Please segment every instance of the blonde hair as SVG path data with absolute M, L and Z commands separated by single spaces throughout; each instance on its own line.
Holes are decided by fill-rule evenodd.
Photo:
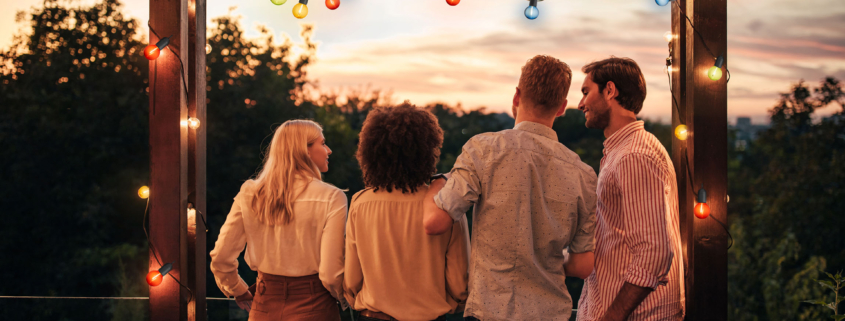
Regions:
M 264 159 L 264 165 L 262 169 L 254 180 L 257 185 L 255 195 L 252 202 L 252 207 L 257 216 L 258 221 L 267 225 L 288 224 L 293 218 L 292 205 L 298 194 L 294 195 L 293 187 L 296 179 L 322 179 L 319 169 L 309 156 L 308 148 L 322 137 L 322 128 L 318 123 L 308 120 L 288 120 L 276 129 L 269 150 Z
M 553 114 L 559 109 L 566 98 L 570 87 L 572 74 L 569 66 L 565 63 L 553 57 L 545 55 L 537 55 L 529 60 L 522 68 L 522 73 L 519 80 L 519 87 L 522 91 L 525 98 L 526 98 L 535 104 L 535 108 L 542 114 Z

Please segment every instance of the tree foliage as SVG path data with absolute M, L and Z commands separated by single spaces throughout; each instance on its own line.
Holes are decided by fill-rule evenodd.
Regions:
M 807 299 L 822 297 L 823 293 L 812 280 L 819 279 L 820 272 L 829 269 L 839 270 L 845 267 L 845 239 L 841 235 L 845 220 L 843 209 L 845 205 L 845 119 L 843 112 L 845 101 L 839 81 L 828 77 L 812 90 L 802 81 L 795 85 L 790 92 L 782 94 L 778 102 L 771 110 L 771 127 L 765 131 L 743 151 L 732 151 L 729 166 L 729 194 L 732 200 L 728 204 L 735 245 L 729 252 L 729 315 L 732 320 L 814 320 L 822 318 L 822 310 L 802 302 Z M 831 116 L 817 121 L 813 120 L 815 110 L 837 104 L 841 109 Z

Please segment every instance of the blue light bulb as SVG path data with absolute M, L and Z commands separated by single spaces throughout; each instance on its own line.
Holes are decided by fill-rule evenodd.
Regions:
M 536 6 L 530 6 L 525 9 L 524 13 L 526 17 L 527 18 L 533 20 L 537 18 L 539 14 L 539 11 Z
M 655 0 L 656 4 L 660 6 L 664 6 L 668 4 L 671 0 Z

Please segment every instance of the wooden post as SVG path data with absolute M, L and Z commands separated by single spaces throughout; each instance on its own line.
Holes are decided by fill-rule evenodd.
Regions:
M 188 258 L 187 243 L 188 152 L 187 97 L 183 84 L 181 64 L 187 66 L 188 45 L 187 0 L 150 0 L 150 14 L 149 23 L 158 35 L 150 31 L 150 43 L 156 43 L 162 37 L 171 37 L 169 46 L 163 50 L 157 59 L 150 61 L 150 140 L 151 164 L 150 231 L 151 251 L 150 255 L 151 269 L 158 269 L 160 265 L 155 256 L 163 263 L 173 263 L 173 268 L 160 285 L 150 288 L 150 321 L 187 320 L 187 301 L 190 295 L 188 290 L 178 284 L 174 278 L 185 284 L 190 274 L 185 272 Z M 182 59 L 181 63 L 173 51 L 177 52 Z
M 673 127 L 683 123 L 689 127 L 689 138 L 685 141 L 673 140 L 673 159 L 678 177 L 681 232 L 685 250 L 686 302 L 687 320 L 727 320 L 727 233 L 717 220 L 727 225 L 727 100 L 726 73 L 717 82 L 708 78 L 707 72 L 719 55 L 724 55 L 726 62 L 722 70 L 727 70 L 726 13 L 726 0 L 675 0 L 672 11 L 672 31 L 677 35 L 672 54 L 675 79 L 672 89 L 678 101 L 680 112 L 673 110 Z M 694 194 L 703 186 L 707 192 L 707 202 L 711 209 L 710 218 L 698 219 L 693 216 Z M 697 33 L 682 14 L 678 7 L 682 8 L 694 25 Z M 688 177 L 687 172 L 692 173 L 692 178 Z
M 188 151 L 188 202 L 197 209 L 196 214 L 188 216 L 188 265 L 186 270 L 190 272 L 187 286 L 193 290 L 195 295 L 193 301 L 188 303 L 188 321 L 207 321 L 206 286 L 206 221 L 203 217 L 206 213 L 206 62 L 206 0 L 188 0 L 188 32 L 189 36 L 188 55 L 188 115 L 200 120 L 200 128 L 189 130 Z

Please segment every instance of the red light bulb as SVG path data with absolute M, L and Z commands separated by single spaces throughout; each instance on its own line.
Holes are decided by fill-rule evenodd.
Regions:
M 697 204 L 694 208 L 694 215 L 700 219 L 704 219 L 708 217 L 710 213 L 710 209 L 707 203 L 707 194 L 704 188 L 702 183 L 702 187 L 699 189 L 697 197 Z
M 697 218 L 701 219 L 705 219 L 709 216 L 710 212 L 710 208 L 708 204 L 706 203 L 698 203 L 694 208 L 694 214 Z
M 165 263 L 159 270 L 155 271 L 151 271 L 147 274 L 146 279 L 147 283 L 151 286 L 156 286 L 162 283 L 163 279 L 172 268 L 172 263 Z
M 158 271 L 151 271 L 147 274 L 146 279 L 147 283 L 151 286 L 157 286 L 161 283 L 163 279 L 163 275 Z
M 155 45 L 151 44 L 151 45 L 146 46 L 144 50 L 143 51 L 145 57 L 149 60 L 153 60 L 160 56 L 160 49 Z
M 455 6 L 460 3 L 460 0 L 446 0 L 447 4 L 449 4 L 451 6 Z
M 328 9 L 333 10 L 337 9 L 338 8 L 340 4 L 340 0 L 326 0 L 325 3 Z

